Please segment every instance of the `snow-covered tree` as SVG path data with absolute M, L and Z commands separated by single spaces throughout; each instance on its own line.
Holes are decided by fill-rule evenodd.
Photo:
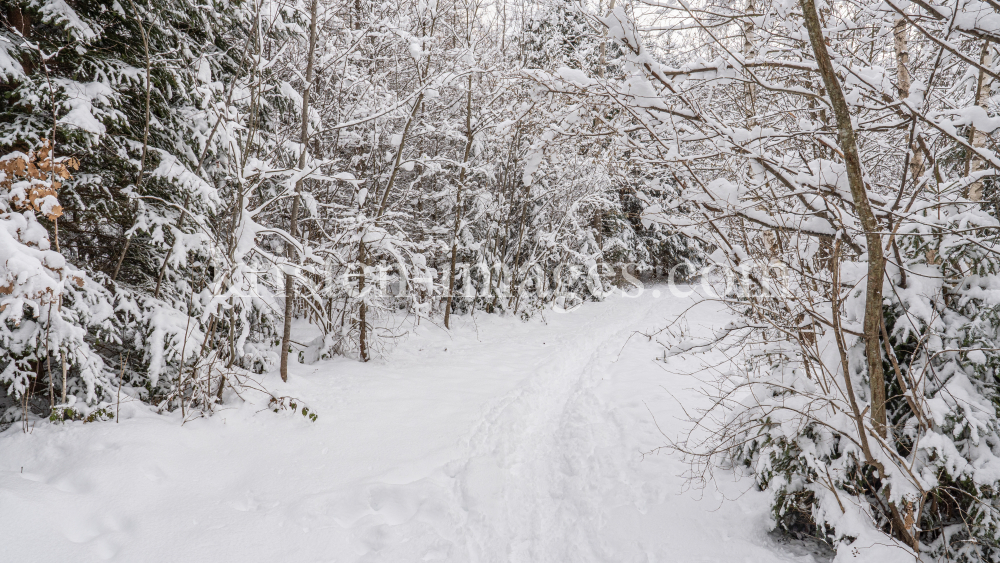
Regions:
M 708 346 L 743 347 L 745 362 L 718 381 L 714 407 L 696 417 L 691 441 L 675 444 L 708 470 L 720 464 L 747 467 L 773 496 L 776 525 L 838 543 L 887 534 L 911 550 L 944 560 L 996 560 L 999 536 L 996 464 L 1000 461 L 1000 426 L 997 419 L 995 301 L 996 217 L 983 200 L 998 160 L 989 140 L 997 127 L 991 84 L 996 76 L 991 43 L 1000 31 L 994 5 L 984 2 L 748 2 L 712 2 L 636 5 L 634 15 L 619 7 L 590 17 L 624 48 L 624 78 L 603 78 L 566 70 L 544 78 L 548 87 L 589 99 L 601 98 L 628 117 L 610 125 L 638 163 L 656 166 L 671 179 L 677 197 L 647 206 L 642 220 L 676 228 L 713 249 L 712 262 L 741 276 L 740 283 L 718 292 L 740 318 L 710 342 L 674 342 L 672 354 Z M 681 60 L 669 53 L 681 37 L 689 53 Z M 671 44 L 654 48 L 664 35 Z
M 476 309 L 528 317 L 547 306 L 572 307 L 626 283 L 622 270 L 641 271 L 698 254 L 699 246 L 662 225 L 646 226 L 639 220 L 644 204 L 663 200 L 678 190 L 675 179 L 634 161 L 606 125 L 628 116 L 603 104 L 601 96 L 581 102 L 575 92 L 549 91 L 542 78 L 563 69 L 621 80 L 624 50 L 570 2 L 515 4 L 499 0 L 445 0 L 386 3 L 332 0 L 208 2 L 6 0 L 0 3 L 0 152 L 10 164 L 5 209 L 21 245 L 50 253 L 38 271 L 27 262 L 8 265 L 7 277 L 48 275 L 42 293 L 23 293 L 36 300 L 10 319 L 21 343 L 0 351 L 5 410 L 20 402 L 7 418 L 58 413 L 88 416 L 120 393 L 164 410 L 207 411 L 251 375 L 338 353 L 369 361 L 400 333 L 397 315 L 452 325 L 453 317 Z M 16 162 L 78 165 L 62 178 L 24 178 Z M 23 207 L 22 182 L 51 182 L 40 207 Z M 322 332 L 313 342 L 295 342 L 291 330 L 295 318 L 307 320 Z

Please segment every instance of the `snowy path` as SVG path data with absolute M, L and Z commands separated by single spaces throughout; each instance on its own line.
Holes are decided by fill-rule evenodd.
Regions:
M 247 406 L 180 426 L 178 419 L 129 409 L 122 422 L 37 428 L 28 436 L 15 427 L 0 436 L 0 529 L 5 530 L 0 561 L 249 562 L 449 561 L 460 562 L 731 562 L 812 561 L 786 552 L 765 534 L 766 504 L 747 482 L 725 483 L 704 495 L 684 490 L 683 463 L 668 454 L 641 456 L 664 442 L 650 413 L 666 432 L 677 432 L 678 399 L 688 406 L 700 400 L 692 380 L 663 371 L 653 360 L 661 351 L 643 338 L 627 339 L 635 330 L 661 327 L 692 302 L 648 290 L 638 299 L 615 297 L 568 314 L 547 314 L 547 323 L 487 317 L 461 318 L 451 337 L 436 327 L 421 326 L 383 361 L 365 365 L 344 359 L 298 367 L 288 384 L 266 380 L 273 392 L 304 398 L 320 417 L 316 423 Z M 705 331 L 728 320 L 715 306 L 702 305 L 690 328 Z

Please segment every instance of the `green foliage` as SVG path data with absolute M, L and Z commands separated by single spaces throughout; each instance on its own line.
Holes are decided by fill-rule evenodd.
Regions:
M 47 419 L 52 422 L 81 421 L 85 423 L 100 422 L 114 420 L 115 418 L 114 412 L 110 406 L 103 407 L 94 409 L 87 412 L 67 406 L 55 406 Z
M 281 397 L 272 397 L 268 404 L 270 409 L 275 413 L 287 412 L 300 414 L 305 418 L 313 422 L 317 421 L 319 416 L 316 412 L 312 411 L 309 407 L 304 405 L 299 409 L 301 400 L 285 396 Z

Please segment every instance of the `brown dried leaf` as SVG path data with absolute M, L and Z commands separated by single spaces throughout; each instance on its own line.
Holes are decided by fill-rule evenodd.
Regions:
M 45 216 L 50 220 L 54 220 L 53 221 L 62 215 L 62 207 L 59 205 L 54 205 L 50 211 L 51 212 Z
M 54 189 L 47 187 L 33 187 L 29 192 L 29 199 L 32 205 L 32 206 L 36 206 L 36 200 L 41 199 L 45 197 L 50 195 L 55 196 L 57 195 Z
M 37 187 L 31 189 L 29 193 L 29 199 L 30 207 L 36 211 L 41 212 L 42 201 L 48 196 L 57 196 L 55 190 L 47 187 Z M 54 220 L 62 215 L 62 207 L 57 204 L 51 208 L 50 212 L 45 214 L 50 220 Z
M 39 170 L 33 162 L 29 162 L 27 165 L 27 176 L 33 179 L 37 179 L 41 180 L 46 178 L 46 174 Z
M 51 146 L 48 139 L 42 139 L 42 147 L 38 150 L 37 155 L 37 159 L 42 160 L 47 159 L 51 152 Z

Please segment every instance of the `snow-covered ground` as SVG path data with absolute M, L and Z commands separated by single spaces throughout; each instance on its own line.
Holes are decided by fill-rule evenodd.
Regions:
M 813 558 L 776 543 L 767 533 L 767 501 L 745 480 L 730 479 L 707 491 L 689 491 L 680 475 L 687 466 L 671 453 L 643 455 L 666 442 L 654 422 L 667 434 L 679 433 L 681 409 L 702 402 L 693 379 L 662 369 L 661 348 L 633 331 L 661 327 L 694 302 L 672 296 L 665 288 L 649 288 L 638 298 L 613 297 L 566 314 L 547 313 L 545 319 L 528 322 L 483 315 L 460 317 L 451 334 L 424 322 L 382 360 L 364 364 L 344 359 L 297 366 L 286 385 L 272 375 L 264 382 L 274 393 L 302 398 L 320 417 L 313 423 L 298 415 L 272 413 L 256 401 L 181 425 L 179 415 L 156 415 L 129 405 L 119 423 L 37 425 L 26 435 L 16 425 L 0 436 L 0 561 L 44 563 L 49 561 L 194 562 L 524 562 L 810 562 Z M 729 320 L 717 305 L 704 303 L 689 318 L 691 331 L 707 331 Z M 673 358 L 688 367 L 698 360 Z

